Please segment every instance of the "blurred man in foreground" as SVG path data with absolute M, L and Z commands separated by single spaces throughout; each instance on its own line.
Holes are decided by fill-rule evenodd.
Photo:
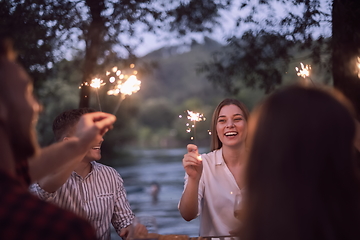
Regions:
M 0 37 L 0 147 L 0 189 L 1 193 L 0 200 L 0 238 L 9 240 L 18 239 L 45 239 L 49 240 L 64 239 L 96 239 L 94 231 L 89 223 L 75 215 L 38 199 L 27 191 L 27 185 L 46 176 L 67 164 L 81 160 L 98 135 L 103 135 L 112 125 L 116 119 L 113 115 L 104 113 L 92 113 L 85 116 L 81 119 L 77 127 L 75 136 L 72 140 L 52 145 L 44 149 L 40 149 L 37 142 L 35 131 L 35 126 L 40 106 L 33 96 L 32 89 L 32 83 L 23 68 L 15 62 L 15 55 L 12 50 L 10 42 Z M 70 160 L 65 163 L 63 159 Z M 51 158 L 51 164 L 47 160 Z

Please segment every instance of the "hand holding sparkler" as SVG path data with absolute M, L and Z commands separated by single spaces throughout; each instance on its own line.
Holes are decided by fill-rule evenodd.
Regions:
M 188 144 L 187 147 L 187 154 L 185 154 L 182 163 L 183 161 L 183 166 L 185 170 L 189 177 L 194 179 L 199 180 L 201 176 L 203 167 L 202 165 L 202 161 L 201 157 L 198 152 L 198 148 L 196 145 L 192 144 Z

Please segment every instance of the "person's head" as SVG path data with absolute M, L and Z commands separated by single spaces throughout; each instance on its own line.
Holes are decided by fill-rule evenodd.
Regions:
M 249 112 L 246 106 L 241 102 L 235 99 L 231 99 L 227 98 L 220 102 L 214 111 L 212 118 L 211 129 L 211 151 L 219 149 L 223 146 L 223 141 L 228 138 L 231 140 L 241 141 L 245 140 L 247 132 L 247 123 L 249 115 Z
M 15 52 L 13 51 L 11 41 L 5 38 L 0 38 L 0 74 L 1 78 L 0 83 L 0 122 L 1 132 L 5 134 L 10 143 L 15 160 L 27 159 L 37 153 L 39 149 L 37 140 L 35 127 L 40 107 L 33 95 L 32 81 L 23 68 L 15 62 Z
M 60 114 L 54 119 L 52 128 L 53 130 L 55 141 L 62 141 L 67 140 L 75 135 L 76 131 L 76 127 L 80 119 L 84 114 L 88 113 L 95 112 L 95 110 L 90 108 L 79 108 L 65 111 Z M 88 152 L 85 158 L 91 160 L 98 160 L 101 158 L 101 154 L 100 150 L 101 144 L 104 139 L 99 137 L 97 144 L 93 146 Z
M 250 149 L 246 172 L 246 196 L 244 201 L 243 238 L 251 240 L 258 239 L 321 239 L 328 234 L 341 234 L 335 226 L 343 220 L 345 226 L 352 221 L 359 225 L 360 210 L 359 182 L 353 157 L 353 143 L 355 130 L 354 121 L 349 108 L 333 93 L 326 89 L 294 85 L 282 89 L 269 96 L 257 109 L 251 116 L 249 122 L 249 133 Z

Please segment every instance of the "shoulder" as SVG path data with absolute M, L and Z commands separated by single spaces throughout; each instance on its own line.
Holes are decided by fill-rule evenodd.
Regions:
M 108 174 L 116 175 L 120 176 L 120 175 L 117 170 L 112 167 L 96 162 L 93 162 L 92 164 L 94 168 L 94 170 L 100 172 L 104 172 Z
M 96 176 L 103 179 L 104 181 L 109 182 L 109 180 L 112 180 L 113 182 L 122 183 L 123 181 L 123 180 L 120 174 L 117 170 L 112 167 L 96 162 L 93 162 L 94 171 L 96 172 Z
M 203 164 L 210 165 L 214 165 L 219 162 L 221 162 L 223 158 L 222 157 L 222 149 L 218 149 L 208 153 L 204 154 L 201 155 L 203 162 Z

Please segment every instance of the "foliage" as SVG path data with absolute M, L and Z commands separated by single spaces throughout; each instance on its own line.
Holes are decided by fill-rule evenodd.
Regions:
M 84 59 L 81 66 L 82 74 L 78 84 L 89 81 L 97 71 L 98 63 L 115 62 L 124 57 L 116 49 L 126 50 L 131 58 L 133 57 L 133 49 L 143 41 L 137 36 L 144 31 L 155 33 L 160 30 L 164 32 L 179 32 L 181 36 L 188 32 L 209 32 L 220 16 L 218 11 L 230 7 L 230 1 L 226 0 L 209 1 L 205 0 L 178 1 L 158 0 L 123 0 L 119 1 L 107 0 L 28 0 L 24 1 L 6 0 L 0 0 L 1 18 L 0 28 L 2 33 L 12 36 L 20 51 L 20 56 L 25 66 L 30 72 L 38 85 L 45 80 L 45 76 L 56 61 L 58 56 L 64 56 L 62 51 L 68 51 L 73 48 L 80 50 Z M 88 106 L 90 97 L 90 90 L 87 86 L 81 89 L 80 106 Z
M 50 73 L 51 66 L 57 59 L 58 51 L 55 51 L 63 41 L 59 36 L 64 28 L 68 28 L 67 24 L 63 16 L 72 10 L 70 5 L 61 1 L 52 0 L 22 1 L 0 0 L 0 35 L 11 37 L 14 41 L 15 47 L 18 51 L 19 55 L 19 60 L 28 71 L 34 80 L 35 87 L 39 87 L 42 82 L 46 80 L 46 76 Z
M 294 59 L 294 52 L 304 51 L 307 49 L 312 50 L 307 58 L 312 59 L 312 65 L 324 66 L 323 58 L 329 54 L 328 49 L 323 45 L 330 42 L 324 39 L 323 34 L 314 39 L 314 28 L 321 26 L 323 22 L 329 22 L 329 14 L 321 10 L 321 2 L 316 0 L 314 1 L 266 1 L 262 0 L 255 3 L 255 1 L 241 1 L 239 11 L 241 16 L 237 21 L 237 26 L 239 30 L 246 25 L 248 30 L 244 31 L 238 36 L 233 36 L 228 39 L 228 44 L 222 49 L 213 55 L 212 60 L 199 66 L 199 71 L 207 73 L 207 78 L 224 89 L 229 93 L 236 94 L 244 87 L 249 87 L 255 89 L 262 89 L 266 93 L 273 91 L 276 87 L 282 84 L 284 74 L 288 69 L 289 65 Z M 273 7 L 279 2 L 283 3 L 277 7 Z M 279 14 L 279 7 L 285 13 Z M 247 16 L 240 13 L 247 12 Z
M 53 141 L 52 122 L 58 114 L 66 110 L 77 108 L 79 86 L 78 79 L 81 73 L 77 67 L 82 60 L 76 60 L 70 61 L 64 60 L 54 65 L 53 71 L 57 77 L 46 81 L 38 92 L 40 102 L 43 106 L 43 111 L 40 116 L 37 126 L 39 140 L 41 145 L 45 146 L 49 144 Z M 124 148 L 125 143 L 129 143 L 134 140 L 135 130 L 134 118 L 137 114 L 139 104 L 137 99 L 133 97 L 129 97 L 122 102 L 117 115 L 119 120 L 115 124 L 113 130 L 106 134 L 104 138 L 105 140 L 102 145 L 103 155 L 104 159 L 112 159 L 115 155 L 119 155 L 120 151 Z M 113 112 L 114 106 L 118 103 L 118 98 L 107 97 L 106 99 L 101 93 L 101 105 L 104 111 L 109 112 Z M 90 107 L 98 110 L 98 103 L 95 97 L 91 102 Z M 95 96 L 95 92 L 91 93 Z
M 214 54 L 212 60 L 204 63 L 199 68 L 199 72 L 207 72 L 207 78 L 221 87 L 228 92 L 235 94 L 243 87 L 249 87 L 255 89 L 262 89 L 265 93 L 269 93 L 282 84 L 284 73 L 292 62 L 299 60 L 294 57 L 294 52 L 302 51 L 308 57 L 301 59 L 309 62 L 316 71 L 323 77 L 315 79 L 315 83 L 322 82 L 328 83 L 333 82 L 334 86 L 342 91 L 354 104 L 357 112 L 358 119 L 360 119 L 360 84 L 358 74 L 357 60 L 359 56 L 360 42 L 360 24 L 357 18 L 360 12 L 360 2 L 356 0 L 321 0 L 294 0 L 290 1 L 268 0 L 251 1 L 243 0 L 239 1 L 238 18 L 236 24 L 235 35 L 228 38 L 228 45 Z

